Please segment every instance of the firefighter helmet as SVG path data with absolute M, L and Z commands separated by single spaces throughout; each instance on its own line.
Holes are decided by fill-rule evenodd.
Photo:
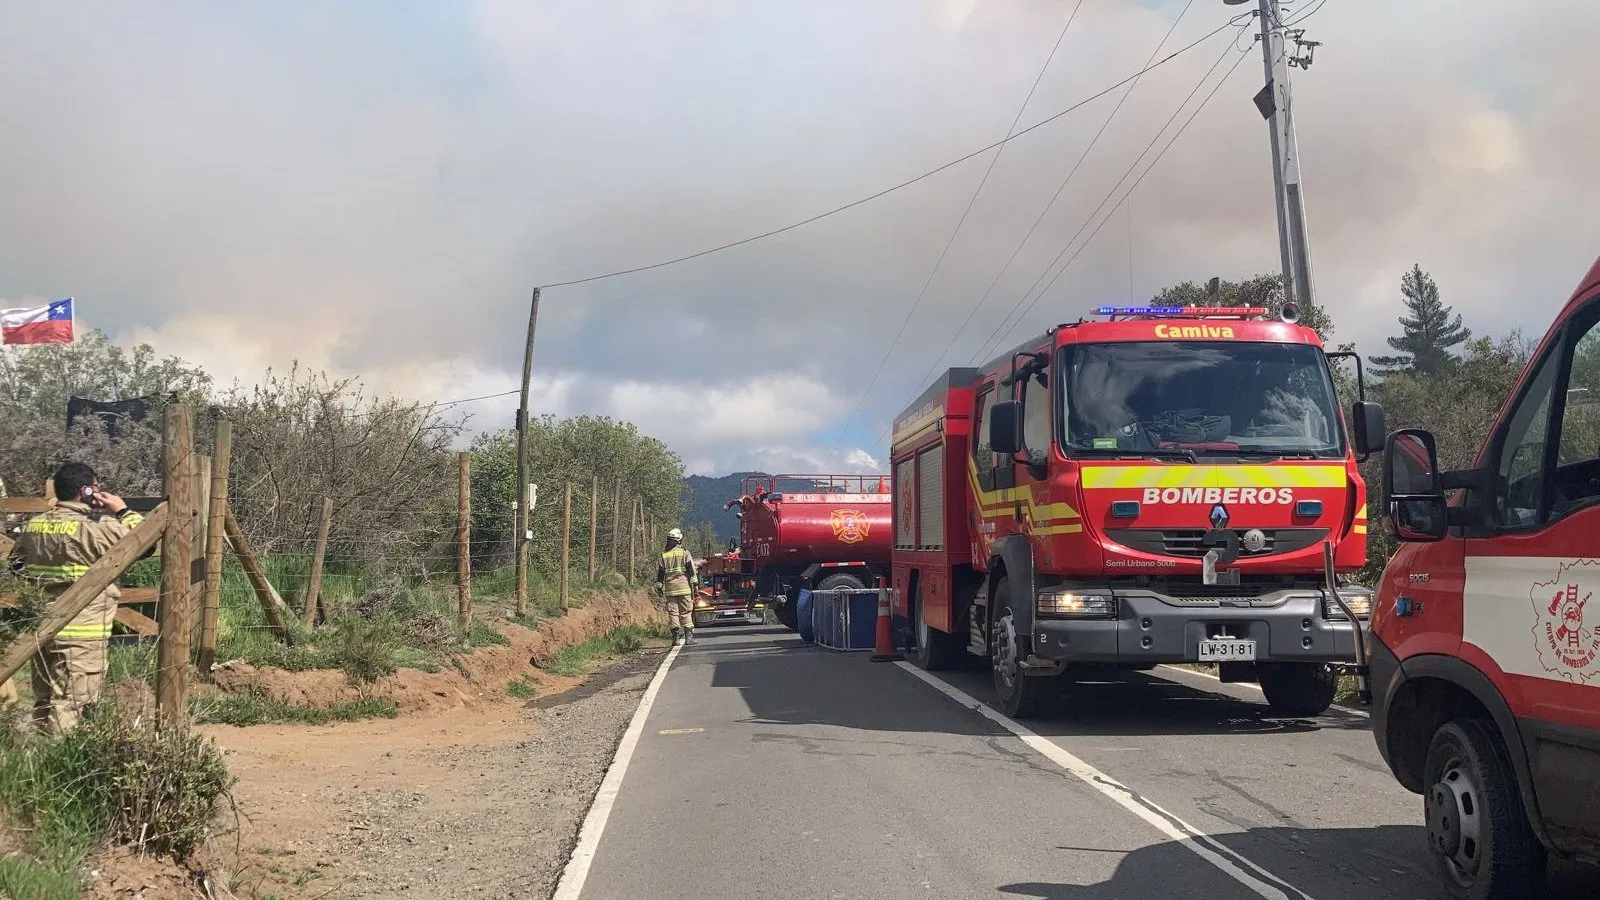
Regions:
M 670 540 L 679 541 L 683 540 L 683 534 L 680 528 L 673 528 L 667 534 L 667 536 Z

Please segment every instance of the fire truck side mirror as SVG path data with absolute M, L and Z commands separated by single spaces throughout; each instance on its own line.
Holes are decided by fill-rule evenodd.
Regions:
M 1372 454 L 1383 450 L 1386 430 L 1384 411 L 1380 403 L 1366 401 L 1357 401 L 1352 404 L 1352 421 L 1354 449 L 1363 461 Z
M 1014 401 L 1003 401 L 994 404 L 989 411 L 989 442 L 994 452 L 1005 454 L 1016 454 L 1022 451 L 1021 410 L 1019 402 Z
M 1401 429 L 1389 437 L 1384 448 L 1383 489 L 1388 502 L 1388 526 L 1393 535 L 1403 541 L 1431 542 L 1441 540 L 1448 532 L 1448 509 L 1438 465 L 1435 439 L 1430 432 L 1419 429 Z

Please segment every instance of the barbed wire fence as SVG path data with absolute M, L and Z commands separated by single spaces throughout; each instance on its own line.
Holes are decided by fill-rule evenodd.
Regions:
M 4 684 L 107 585 L 118 584 L 122 594 L 110 681 L 139 679 L 153 686 L 158 717 L 187 718 L 190 671 L 207 678 L 214 664 L 240 659 L 281 664 L 286 668 L 315 667 L 314 647 L 322 631 L 399 609 L 423 643 L 476 642 L 486 625 L 473 616 L 475 606 L 499 618 L 514 619 L 516 534 L 488 534 L 474 528 L 473 503 L 512 504 L 509 497 L 473 497 L 465 453 L 456 495 L 454 523 L 436 509 L 423 512 L 428 528 L 394 527 L 419 510 L 364 497 L 357 502 L 295 484 L 230 484 L 228 424 L 208 427 L 213 453 L 198 454 L 190 410 L 174 405 L 165 411 L 163 496 L 138 498 L 146 519 L 71 589 L 54 596 L 13 577 L 0 594 L 0 686 Z M 637 586 L 647 579 L 668 522 L 647 504 L 648 496 L 617 479 L 609 486 L 593 475 L 586 482 L 560 482 L 553 503 L 549 487 L 531 511 L 528 543 L 532 621 L 561 615 L 591 591 Z M 291 504 L 315 511 L 316 529 L 300 535 L 263 527 L 262 512 Z M 29 514 L 48 507 L 48 498 L 9 498 L 6 531 L 14 533 Z M 0 551 L 10 553 L 10 538 L 3 538 Z

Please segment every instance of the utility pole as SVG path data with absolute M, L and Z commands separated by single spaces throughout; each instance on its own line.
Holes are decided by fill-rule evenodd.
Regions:
M 1253 100 L 1269 124 L 1282 270 L 1285 283 L 1285 299 L 1295 301 L 1301 308 L 1302 318 L 1309 313 L 1313 305 L 1311 265 L 1297 142 L 1294 128 L 1289 69 L 1293 66 L 1309 67 L 1312 54 L 1290 57 L 1287 46 L 1290 34 L 1284 25 L 1278 0 L 1257 0 L 1261 22 L 1259 39 L 1262 43 L 1266 84 Z M 1292 35 L 1297 47 L 1314 48 L 1318 44 L 1300 40 L 1301 31 Z M 1223 0 L 1226 5 L 1243 5 L 1250 0 Z
M 517 417 L 517 459 L 515 560 L 516 582 L 515 605 L 518 616 L 526 615 L 528 608 L 527 586 L 529 513 L 527 498 L 528 489 L 527 454 L 528 411 L 533 352 L 541 290 L 536 287 L 532 292 L 520 392 L 520 401 Z

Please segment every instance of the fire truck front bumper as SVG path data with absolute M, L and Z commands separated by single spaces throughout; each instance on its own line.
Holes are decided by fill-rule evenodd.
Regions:
M 1355 631 L 1336 603 L 1321 590 L 1300 588 L 1244 598 L 1174 596 L 1146 590 L 1113 591 L 1078 588 L 1042 592 L 1032 631 L 1032 654 L 1050 662 L 1108 664 L 1138 667 L 1166 663 L 1355 662 Z M 1364 622 L 1371 598 L 1364 589 L 1340 588 L 1340 594 Z M 1056 611 L 1071 606 L 1078 615 L 1069 617 Z

